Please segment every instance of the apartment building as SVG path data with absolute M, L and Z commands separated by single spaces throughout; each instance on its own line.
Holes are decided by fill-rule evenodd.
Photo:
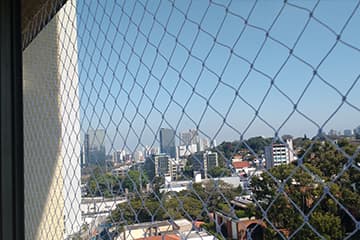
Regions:
M 265 152 L 266 168 L 269 169 L 275 166 L 277 166 L 283 164 L 288 164 L 294 161 L 294 153 L 293 142 L 292 138 L 288 138 L 284 140 L 284 143 L 273 143 L 272 145 L 268 146 L 265 147 Z

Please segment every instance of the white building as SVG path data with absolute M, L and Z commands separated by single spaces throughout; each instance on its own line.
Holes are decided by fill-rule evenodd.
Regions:
M 126 154 L 125 150 L 117 150 L 113 152 L 113 156 L 112 160 L 114 164 L 120 164 L 118 163 L 122 164 L 124 162 L 124 158 Z
M 184 145 L 178 146 L 178 153 L 179 157 L 182 157 L 180 158 L 186 157 L 192 154 L 197 152 L 198 150 L 198 145 L 196 144 L 192 144 L 190 145 Z
M 144 155 L 142 151 L 135 151 L 134 154 L 134 161 L 137 162 L 143 162 L 144 160 Z
M 183 172 L 185 168 L 186 160 L 181 159 L 177 159 L 169 158 L 169 173 L 170 175 L 172 180 L 174 180 L 179 176 L 180 176 L 182 172 Z
M 200 138 L 198 142 L 198 149 L 196 150 L 200 151 L 204 151 L 208 149 L 209 147 L 209 142 L 208 140 L 204 138 Z
M 143 153 L 144 157 L 145 160 L 146 157 L 150 157 L 151 155 L 155 155 L 160 153 L 160 149 L 157 147 L 155 147 L 145 146 L 143 150 L 144 154 Z
M 82 223 L 80 207 L 81 200 L 80 169 L 80 128 L 77 57 L 76 4 L 75 0 L 70 0 L 43 29 L 23 52 L 23 77 L 24 85 L 23 89 L 24 105 L 24 169 L 25 187 L 24 191 L 25 201 L 25 234 L 28 239 L 63 239 L 79 230 Z M 62 22 L 69 21 L 73 24 L 68 24 L 65 29 Z
M 126 176 L 126 174 L 130 169 L 131 165 L 121 165 L 123 166 L 116 167 L 111 170 L 111 173 L 116 176 Z
M 285 140 L 285 144 L 281 143 L 275 143 L 270 146 L 265 147 L 266 168 L 269 169 L 275 166 L 277 166 L 283 164 L 288 164 L 294 161 L 294 157 L 293 140 L 289 138 Z
M 81 209 L 82 219 L 84 223 L 91 224 L 97 218 L 100 216 L 106 217 L 110 215 L 111 211 L 115 210 L 117 205 L 123 203 L 127 202 L 127 199 L 123 197 L 112 198 L 94 197 L 92 198 L 83 198 L 81 202 L 80 209 Z
M 247 161 L 234 161 L 232 164 L 233 168 L 235 169 L 236 173 L 244 173 L 248 174 L 249 169 L 250 167 L 250 163 Z
M 181 192 L 181 191 L 190 189 L 192 185 L 192 181 L 169 181 L 171 182 L 167 182 L 163 185 L 162 185 L 160 189 L 159 188 L 160 193 L 175 192 Z

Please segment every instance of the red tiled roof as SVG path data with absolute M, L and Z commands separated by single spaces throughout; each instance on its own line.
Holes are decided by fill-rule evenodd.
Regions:
M 195 223 L 194 221 L 194 226 L 198 229 L 202 228 L 201 227 L 205 222 L 200 221 L 196 221 Z
M 240 162 L 236 162 L 232 163 L 233 167 L 236 169 L 240 169 L 250 167 L 250 163 L 247 161 L 242 161 Z
M 139 238 L 135 240 L 180 240 L 180 237 L 174 234 L 168 234 L 170 235 L 158 236 L 151 236 L 143 238 Z

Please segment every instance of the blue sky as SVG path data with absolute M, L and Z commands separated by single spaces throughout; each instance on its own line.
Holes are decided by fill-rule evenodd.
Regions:
M 83 0 L 78 2 L 78 32 L 81 115 L 83 131 L 90 127 L 107 129 L 107 147 L 119 149 L 124 147 L 133 150 L 139 142 L 145 145 L 158 145 L 156 134 L 160 127 L 170 127 L 180 131 L 198 127 L 202 134 L 220 141 L 239 139 L 242 134 L 245 138 L 258 135 L 273 136 L 275 132 L 297 136 L 317 134 L 318 126 L 325 124 L 324 130 L 354 128 L 360 124 L 359 84 L 356 79 L 359 75 L 360 49 L 360 12 L 357 1 L 337 1 L 333 0 L 315 1 L 262 1 L 171 1 L 103 1 L 93 4 Z M 327 120 L 340 105 L 345 94 L 350 105 L 345 103 L 329 121 Z M 295 103 L 301 114 L 293 111 Z M 315 17 L 309 19 L 309 11 Z M 339 34 L 342 42 L 336 40 Z M 352 90 L 347 94 L 352 85 Z

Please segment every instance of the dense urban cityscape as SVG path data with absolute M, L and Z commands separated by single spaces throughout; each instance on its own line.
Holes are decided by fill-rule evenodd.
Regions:
M 45 0 L 17 1 L 5 0 L 6 4 L 1 4 L 1 34 L 1 91 L 1 194 L 3 239 L 70 240 L 250 240 L 360 240 L 360 77 L 359 66 L 360 58 L 360 0 L 336 1 L 242 1 L 220 0 L 201 1 L 185 0 L 150 1 L 146 0 L 124 1 Z
M 342 132 L 331 130 L 326 134 L 310 139 L 306 135 L 297 138 L 287 135 L 277 138 L 253 137 L 243 141 L 223 142 L 216 146 L 216 141 L 200 137 L 195 128 L 178 134 L 172 129 L 160 128 L 159 133 L 159 147 L 143 147 L 142 151 L 127 152 L 123 149 L 107 154 L 104 143 L 105 133 L 104 129 L 89 130 L 85 135 L 81 154 L 82 158 L 82 192 L 81 209 L 83 222 L 82 229 L 76 236 L 81 238 L 108 239 L 140 239 L 152 237 L 170 236 L 164 239 L 224 239 L 246 239 L 250 236 L 254 239 L 262 239 L 288 237 L 295 234 L 294 239 L 314 239 L 318 237 L 308 226 L 300 227 L 304 219 L 317 227 L 320 234 L 328 239 L 341 239 L 357 229 L 356 220 L 360 217 L 360 213 L 357 207 L 360 202 L 360 172 L 352 167 L 344 153 L 354 156 L 353 162 L 356 168 L 360 167 L 358 152 L 360 144 L 360 126 L 353 130 L 346 129 Z M 330 196 L 338 196 L 352 215 L 347 215 Z M 341 169 L 348 167 L 351 172 L 341 175 Z M 284 191 L 278 194 L 279 183 Z M 360 234 L 355 234 L 352 239 L 356 239 Z M 262 217 L 265 210 L 267 218 Z M 275 225 L 269 226 L 270 222 Z

